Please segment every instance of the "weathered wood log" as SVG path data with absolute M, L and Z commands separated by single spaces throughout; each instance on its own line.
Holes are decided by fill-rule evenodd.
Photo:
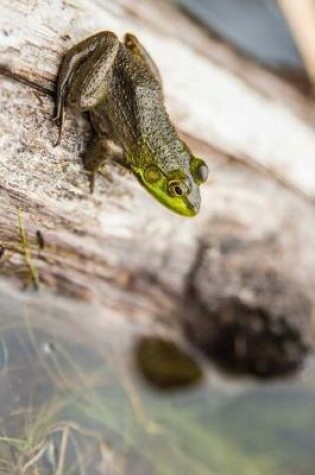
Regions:
M 4 0 L 0 7 L 0 204 L 0 240 L 5 253 L 1 259 L 2 279 L 24 282 L 31 263 L 38 273 L 41 290 L 98 305 L 103 318 L 112 311 L 123 319 L 159 323 L 162 330 L 172 325 L 176 334 L 181 335 L 183 321 L 189 336 L 208 353 L 216 355 L 238 369 L 266 375 L 291 370 L 300 364 L 312 339 L 315 274 L 314 200 L 315 196 L 315 104 L 286 81 L 239 55 L 225 44 L 213 39 L 173 6 L 163 1 L 118 0 L 114 2 L 33 1 Z M 89 127 L 85 119 L 68 112 L 61 146 L 53 147 L 58 133 L 52 121 L 55 79 L 62 55 L 74 43 L 99 30 L 112 30 L 121 35 L 128 30 L 136 33 L 159 65 L 164 82 L 167 107 L 179 131 L 196 154 L 205 158 L 211 170 L 211 178 L 202 191 L 202 211 L 195 219 L 184 219 L 169 212 L 147 195 L 132 176 L 113 164 L 106 165 L 106 176 L 97 177 L 95 194 L 89 195 L 87 177 L 81 165 L 81 155 L 89 139 Z M 20 208 L 31 255 L 26 261 L 17 223 Z M 268 355 L 264 358 L 260 350 L 250 348 L 249 341 L 254 335 L 260 346 L 268 345 Z M 45 248 L 38 250 L 38 230 Z

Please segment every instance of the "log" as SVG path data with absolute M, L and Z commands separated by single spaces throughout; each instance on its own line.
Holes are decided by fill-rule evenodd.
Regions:
M 54 295 L 71 306 L 83 302 L 98 312 L 99 318 L 92 324 L 102 328 L 102 321 L 120 320 L 123 324 L 163 333 L 183 341 L 187 338 L 209 355 L 237 370 L 265 376 L 284 373 L 300 366 L 313 342 L 315 263 L 314 203 L 315 197 L 315 111 L 313 101 L 287 81 L 234 51 L 230 46 L 213 38 L 173 5 L 161 0 L 71 1 L 41 1 L 3 0 L 0 7 L 0 202 L 1 280 L 5 289 L 18 288 L 21 293 L 26 282 L 35 281 L 41 295 Z M 62 143 L 54 148 L 58 130 L 52 121 L 56 75 L 62 56 L 74 44 L 99 30 L 113 30 L 120 36 L 129 31 L 137 35 L 150 52 L 160 69 L 164 84 L 167 108 L 178 131 L 194 152 L 206 160 L 212 175 L 202 190 L 202 210 L 195 219 L 186 219 L 171 213 L 156 202 L 141 188 L 132 175 L 124 172 L 114 163 L 107 165 L 103 176 L 97 176 L 95 194 L 89 194 L 87 177 L 80 160 L 90 136 L 89 123 L 68 110 Z M 42 300 L 37 294 L 28 293 L 25 297 L 31 305 Z

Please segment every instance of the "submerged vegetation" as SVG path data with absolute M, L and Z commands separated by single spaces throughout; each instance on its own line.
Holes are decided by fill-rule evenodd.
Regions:
M 262 475 L 287 475 L 292 467 L 295 474 L 300 472 L 311 475 L 313 470 L 311 442 L 315 440 L 314 422 L 315 390 L 312 383 L 296 385 L 289 382 L 268 387 L 254 384 L 241 385 L 205 375 L 203 384 L 191 390 L 177 390 L 158 392 L 144 384 L 130 367 L 133 349 L 116 348 L 111 344 L 112 336 L 105 332 L 103 344 L 99 347 L 82 341 L 79 333 L 74 336 L 54 328 L 55 316 L 44 330 L 36 327 L 37 312 L 15 319 L 9 314 L 1 315 L 0 370 L 1 383 L 0 388 L 0 474 L 84 475 L 98 473 L 117 475 Z

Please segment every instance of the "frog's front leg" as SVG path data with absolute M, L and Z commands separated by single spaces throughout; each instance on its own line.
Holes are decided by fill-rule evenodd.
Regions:
M 134 55 L 143 62 L 156 80 L 159 84 L 163 91 L 163 86 L 161 77 L 157 66 L 148 52 L 144 47 L 139 41 L 136 36 L 130 33 L 126 33 L 124 37 L 124 43 L 127 48 L 131 50 Z
M 83 163 L 84 167 L 89 174 L 90 192 L 94 192 L 95 174 L 97 171 L 103 164 L 103 163 L 109 159 L 116 159 L 119 163 L 124 164 L 124 154 L 123 149 L 116 144 L 111 140 L 107 138 L 102 138 L 96 137 L 93 141 L 90 147 L 88 148 L 83 157 Z
M 59 142 L 61 137 L 65 103 L 76 108 L 80 111 L 84 111 L 92 109 L 105 98 L 112 69 L 113 64 L 119 48 L 119 41 L 116 35 L 111 32 L 101 32 L 88 38 L 72 48 L 67 52 L 62 62 L 58 75 L 56 95 L 56 110 L 55 119 L 59 128 L 59 136 L 56 146 Z

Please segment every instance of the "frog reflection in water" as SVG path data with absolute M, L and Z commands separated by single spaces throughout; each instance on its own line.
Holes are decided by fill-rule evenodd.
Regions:
M 65 105 L 82 112 L 88 112 L 95 136 L 93 141 L 83 157 L 84 166 L 91 174 L 91 188 L 93 188 L 94 174 L 104 161 L 110 158 L 117 159 L 133 172 L 143 186 L 160 202 L 172 210 L 184 216 L 193 216 L 198 213 L 200 206 L 200 196 L 199 185 L 206 181 L 208 174 L 208 168 L 204 161 L 192 155 L 185 143 L 179 138 L 175 129 L 171 123 L 165 108 L 161 80 L 157 67 L 144 48 L 133 35 L 126 33 L 123 44 L 113 32 L 101 32 L 86 39 L 68 51 L 64 58 L 58 75 L 56 109 L 56 119 L 60 132 L 58 141 L 60 140 Z

